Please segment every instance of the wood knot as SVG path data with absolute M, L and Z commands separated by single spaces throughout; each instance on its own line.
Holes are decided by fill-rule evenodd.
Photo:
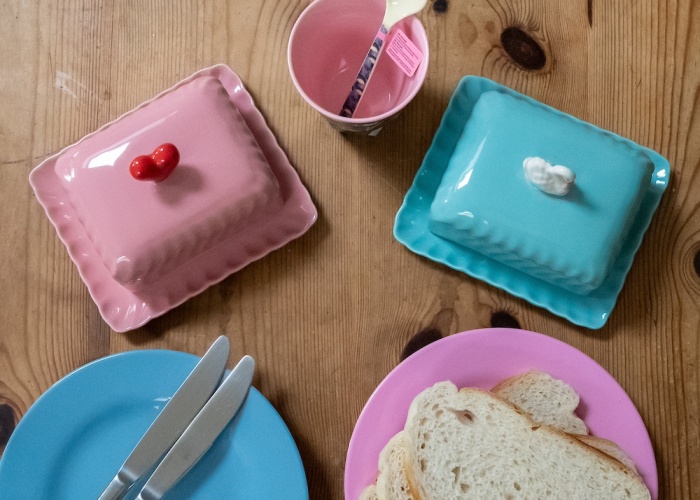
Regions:
M 14 412 L 11 406 L 3 403 L 4 404 L 0 404 L 0 449 L 6 445 L 15 428 L 15 417 Z
M 444 13 L 447 11 L 448 7 L 448 1 L 446 0 L 435 0 L 433 4 L 433 10 L 437 13 Z
M 693 261 L 694 270 L 697 276 L 700 277 L 700 248 L 695 254 Z
M 501 35 L 501 42 L 505 51 L 513 60 L 517 64 L 527 70 L 538 70 L 544 68 L 546 61 L 546 56 L 544 51 L 534 38 L 519 28 L 509 27 L 504 30 Z
M 438 329 L 430 327 L 432 328 L 427 328 L 420 331 L 413 336 L 406 345 L 403 350 L 400 359 L 402 361 L 422 348 L 442 338 L 441 332 Z
M 519 323 L 516 318 L 509 313 L 505 311 L 497 311 L 492 313 L 490 322 L 492 327 L 497 328 L 511 328 L 520 329 L 521 327 Z

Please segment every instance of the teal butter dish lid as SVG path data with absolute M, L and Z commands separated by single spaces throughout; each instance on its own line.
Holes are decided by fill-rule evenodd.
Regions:
M 607 321 L 653 214 L 668 183 L 670 171 L 668 161 L 652 150 L 554 109 L 485 78 L 469 76 L 459 82 L 432 143 L 395 219 L 394 236 L 412 251 L 487 282 L 587 328 L 601 328 Z

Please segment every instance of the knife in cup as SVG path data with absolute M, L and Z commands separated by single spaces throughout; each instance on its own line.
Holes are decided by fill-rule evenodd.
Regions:
M 136 481 L 149 471 L 165 454 L 182 434 L 195 416 L 203 407 L 217 387 L 225 370 L 230 350 L 229 340 L 224 336 L 220 336 L 212 345 L 168 402 L 128 457 L 114 478 L 100 496 L 98 500 L 117 500 L 122 498 Z
M 202 457 L 243 405 L 252 381 L 255 363 L 251 356 L 245 355 L 223 382 L 166 455 L 143 487 L 136 500 L 160 500 L 166 492 L 178 482 Z

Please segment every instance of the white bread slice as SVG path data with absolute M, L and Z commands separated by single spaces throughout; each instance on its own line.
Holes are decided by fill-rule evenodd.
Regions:
M 584 436 L 575 436 L 582 442 L 617 460 L 629 468 L 636 473 L 638 473 L 636 466 L 630 457 L 614 442 L 603 438 L 591 435 Z
M 546 424 L 568 433 L 574 435 L 586 444 L 616 459 L 637 473 L 637 469 L 633 462 L 617 444 L 604 438 L 588 435 L 587 425 L 573 413 L 579 404 L 580 399 L 576 391 L 567 384 L 546 373 L 537 371 L 531 371 L 508 379 L 492 389 L 493 393 L 518 407 L 537 423 Z
M 539 371 L 531 371 L 508 379 L 492 389 L 493 393 L 515 405 L 537 422 L 549 425 L 570 434 L 579 435 L 588 435 L 588 429 L 585 423 L 574 413 L 579 404 L 580 400 L 578 393 L 566 383 L 546 373 Z
M 516 406 L 520 405 L 528 409 L 528 416 L 538 423 L 549 424 L 556 428 L 561 424 L 560 430 L 579 432 L 587 426 L 572 413 L 578 404 L 578 394 L 569 386 L 545 373 L 533 371 L 509 379 L 496 386 L 492 391 Z M 399 466 L 409 460 L 404 440 L 401 432 L 387 444 L 380 458 L 380 471 L 376 486 L 372 485 L 366 489 L 372 491 L 378 500 L 418 500 L 415 483 L 409 472 L 410 466 Z M 631 459 L 614 442 L 591 435 L 576 435 L 581 441 L 621 462 L 636 473 L 637 469 Z M 538 403 L 546 392 L 547 396 L 545 404 Z M 392 484 L 394 489 L 387 488 Z
M 378 500 L 377 490 L 375 484 L 374 484 L 367 486 L 361 493 L 359 497 L 359 500 Z
M 410 451 L 408 455 L 419 496 L 424 500 L 484 498 L 649 499 L 650 495 L 642 480 L 629 469 L 610 457 L 583 444 L 575 438 L 545 425 L 540 426 L 512 405 L 488 392 L 472 388 L 458 390 L 451 382 L 440 382 L 418 395 L 411 404 L 405 428 L 405 435 Z
M 377 495 L 379 500 L 418 500 L 414 493 L 414 487 L 411 483 L 411 477 L 410 470 L 407 463 L 408 455 L 404 433 L 400 430 L 387 444 L 382 451 L 379 458 L 379 474 L 376 483 Z

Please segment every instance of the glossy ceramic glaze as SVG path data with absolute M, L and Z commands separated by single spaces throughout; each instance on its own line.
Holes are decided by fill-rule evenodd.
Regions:
M 553 113 L 545 106 L 500 91 L 487 91 L 479 97 L 451 156 L 431 206 L 429 226 L 434 233 L 496 259 L 526 273 L 577 293 L 588 293 L 602 284 L 618 254 L 648 186 L 654 166 L 649 156 L 610 135 L 561 113 Z M 565 196 L 550 196 L 532 186 L 523 168 L 524 159 L 535 156 L 541 157 L 552 163 L 564 165 L 576 172 L 576 182 L 572 191 Z
M 42 163 L 30 174 L 30 183 L 69 252 L 106 322 L 116 331 L 133 330 L 236 271 L 304 233 L 316 221 L 317 213 L 308 193 L 236 74 L 228 67 L 220 65 L 199 72 Z M 137 181 L 128 174 L 129 163 L 135 156 L 150 152 L 168 135 L 181 152 L 180 164 L 168 179 L 158 183 Z M 152 283 L 138 287 L 138 278 Z
M 432 143 L 396 217 L 394 232 L 396 238 L 414 252 L 483 280 L 580 325 L 598 329 L 605 324 L 614 306 L 652 216 L 669 181 L 670 171 L 668 161 L 657 153 L 616 135 L 580 121 L 487 79 L 469 76 L 462 79 L 455 90 Z M 480 97 L 491 90 L 534 105 L 526 109 L 537 109 L 541 123 L 557 122 L 562 118 L 596 130 L 587 138 L 589 148 L 607 148 L 606 141 L 623 142 L 633 161 L 643 154 L 653 162 L 653 172 L 648 181 L 637 211 L 621 243 L 619 251 L 601 285 L 584 295 L 568 290 L 503 263 L 500 255 L 493 255 L 450 240 L 434 234 L 430 229 L 431 208 L 450 163 L 456 155 L 461 155 L 467 166 L 462 165 L 462 172 L 468 169 L 469 154 L 464 155 L 465 150 L 475 145 L 460 139 Z M 474 193 L 480 202 L 496 210 L 512 210 L 519 221 L 532 229 L 537 216 L 552 219 L 552 215 L 528 204 L 543 204 L 552 210 L 582 214 L 589 210 L 593 213 L 600 208 L 589 202 L 610 203 L 590 191 L 597 181 L 590 179 L 583 169 L 581 177 L 577 172 L 576 186 L 569 195 L 577 203 L 561 206 L 568 198 L 550 197 L 522 179 L 522 157 L 514 168 L 518 172 L 510 179 L 492 178 L 493 183 L 485 193 Z M 550 253 L 538 241 L 521 232 L 525 239 L 517 242 L 523 254 L 536 262 L 545 263 Z M 491 160 L 498 162 L 523 146 L 509 142 L 507 146 L 491 152 Z M 506 232 L 494 232 L 492 238 L 510 251 L 514 251 L 512 235 Z M 572 151 L 564 149 L 560 152 L 570 158 L 589 153 L 571 145 Z M 605 217 L 599 213 L 596 217 L 587 219 L 598 224 Z M 552 158 L 553 162 L 561 163 L 577 171 L 574 165 Z M 604 188 L 611 197 L 617 197 L 617 190 Z M 459 184 L 458 175 L 454 171 L 452 184 Z M 516 189 L 523 191 L 518 198 L 511 193 Z M 518 208 L 512 206 L 524 201 L 529 203 Z M 598 234 L 590 228 L 585 228 L 589 235 Z M 496 128 L 502 126 L 500 121 L 489 125 Z M 501 112 L 502 119 L 509 120 L 506 112 Z M 522 110 L 523 119 L 527 120 L 527 111 Z M 485 215 L 476 211 L 483 223 Z M 544 156 L 533 150 L 533 155 Z
M 655 499 L 658 492 L 658 481 L 654 452 L 645 426 L 633 403 L 620 385 L 595 361 L 571 346 L 541 334 L 515 329 L 485 329 L 456 334 L 437 341 L 416 352 L 391 371 L 372 394 L 359 417 L 350 440 L 345 466 L 345 495 L 347 500 L 357 500 L 361 491 L 376 479 L 379 454 L 390 438 L 403 429 L 411 401 L 423 390 L 440 381 L 450 380 L 459 387 L 477 387 L 489 390 L 503 380 L 533 369 L 544 371 L 568 383 L 579 393 L 581 401 L 577 413 L 586 423 L 593 435 L 612 440 L 634 461 L 641 476 Z
M 401 29 L 423 54 L 423 59 L 413 76 L 409 77 L 388 57 L 379 58 L 370 83 L 352 119 L 338 116 L 343 104 L 382 22 L 386 5 L 384 0 L 364 0 L 360 3 L 343 0 L 315 0 L 299 17 L 291 32 L 288 49 L 288 61 L 291 77 L 298 91 L 310 105 L 328 119 L 333 126 L 343 131 L 371 132 L 379 130 L 387 119 L 393 117 L 409 103 L 418 92 L 425 78 L 429 57 L 429 49 L 425 29 L 415 16 L 408 17 L 395 25 L 384 43 L 388 46 L 395 31 Z
M 218 79 L 212 76 L 201 76 L 142 107 L 102 131 L 65 150 L 57 159 L 54 169 L 77 216 L 114 279 L 137 290 L 149 285 L 222 240 L 235 235 L 245 226 L 262 216 L 278 212 L 282 204 L 278 183 L 253 135 Z M 132 160 L 166 141 L 175 144 L 180 152 L 180 164 L 167 178 L 159 182 L 138 182 L 128 170 Z
M 428 0 L 385 0 L 385 11 L 383 24 L 388 28 L 391 28 L 396 23 L 409 16 L 417 14 L 424 9 L 428 2 Z
M 161 182 L 170 176 L 176 167 L 179 165 L 180 157 L 179 151 L 176 146 L 171 143 L 165 143 L 160 145 L 150 154 L 138 156 L 131 161 L 129 165 L 129 171 L 132 177 L 137 180 Z
M 93 499 L 98 497 L 143 434 L 198 361 L 198 357 L 180 352 L 147 350 L 130 352 L 107 357 L 87 365 L 66 376 L 44 393 L 28 411 L 15 430 L 0 461 L 0 488 L 3 498 Z M 256 389 L 251 388 L 244 406 L 200 461 L 168 494 L 168 498 L 211 499 L 283 498 L 303 500 L 308 498 L 305 474 L 299 454 L 292 437 L 278 413 Z M 130 491 L 128 498 L 134 498 L 143 480 Z

